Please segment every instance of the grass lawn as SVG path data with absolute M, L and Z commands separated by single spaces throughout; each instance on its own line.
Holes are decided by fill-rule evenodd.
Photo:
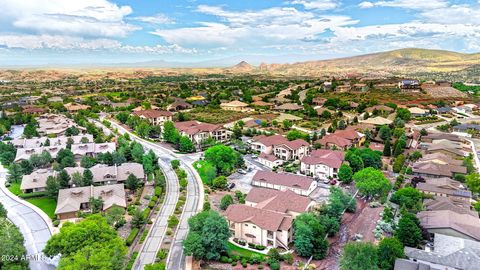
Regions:
M 194 168 L 196 169 L 199 174 L 201 178 L 203 183 L 207 185 L 210 185 L 212 181 L 216 176 L 216 171 L 214 167 L 208 162 L 204 160 L 199 160 L 193 164 Z
M 17 196 L 23 192 L 20 189 L 20 183 L 11 183 L 9 187 L 8 188 L 13 194 Z
M 242 248 L 233 244 L 230 241 L 229 243 L 228 241 L 227 246 L 228 251 L 233 253 L 239 255 L 247 257 L 251 257 L 253 255 L 259 255 L 263 257 L 266 257 L 266 255 L 261 253 L 256 252 Z
M 50 218 L 54 218 L 55 216 L 56 201 L 54 199 L 46 197 L 41 197 L 39 198 L 35 198 L 27 199 L 27 201 L 34 205 L 38 207 L 47 214 Z

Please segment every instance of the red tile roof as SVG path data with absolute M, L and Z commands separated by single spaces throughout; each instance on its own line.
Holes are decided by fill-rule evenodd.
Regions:
M 315 150 L 311 152 L 310 156 L 306 156 L 301 159 L 301 162 L 307 164 L 311 165 L 318 164 L 324 164 L 332 168 L 339 168 L 341 165 L 344 159 L 344 153 L 340 151 L 327 150 L 319 149 L 320 150 Z
M 231 221 L 237 223 L 241 223 L 248 222 L 252 223 L 261 228 L 272 231 L 283 230 L 289 230 L 292 225 L 292 218 L 288 215 L 273 211 L 261 209 L 249 206 L 242 204 L 233 204 L 228 207 L 225 213 L 226 218 Z
M 290 211 L 301 213 L 307 211 L 310 204 L 312 202 L 310 198 L 301 196 L 290 190 L 282 191 L 265 188 L 253 187 L 247 195 L 245 200 L 248 202 L 257 203 L 256 208 L 275 211 L 277 212 L 286 213 Z
M 177 128 L 180 132 L 184 132 L 190 135 L 193 135 L 202 132 L 212 132 L 216 130 L 221 129 L 221 126 L 219 125 L 212 124 L 199 122 L 195 121 L 187 121 L 183 122 L 176 122 L 174 123 L 176 130 Z
M 290 174 L 283 174 L 267 171 L 257 171 L 253 177 L 253 181 L 264 182 L 277 185 L 284 186 L 306 190 L 308 190 L 313 182 L 312 178 L 300 175 Z
M 142 110 L 133 112 L 134 115 L 138 116 L 142 116 L 149 119 L 152 119 L 164 116 L 170 116 L 174 115 L 170 112 L 168 111 L 158 110 L 151 109 L 147 110 Z

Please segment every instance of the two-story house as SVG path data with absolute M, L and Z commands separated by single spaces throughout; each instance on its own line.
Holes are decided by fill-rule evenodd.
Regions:
M 213 138 L 216 142 L 224 142 L 229 140 L 231 136 L 231 132 L 220 125 L 198 122 L 200 121 L 186 121 L 182 122 L 174 122 L 175 127 L 180 133 L 182 136 L 186 136 L 190 138 L 195 145 L 200 146 L 203 141 L 209 138 Z
M 310 156 L 304 156 L 301 160 L 300 170 L 302 174 L 315 177 L 324 180 L 326 179 L 337 178 L 338 171 L 344 159 L 344 153 L 340 151 L 326 150 L 322 149 L 318 149 L 311 152 Z
M 141 118 L 144 119 L 148 120 L 152 125 L 156 125 L 163 126 L 164 123 L 168 121 L 172 121 L 173 117 L 173 115 L 171 112 L 167 111 L 151 109 L 147 109 L 149 110 L 144 110 L 134 111 L 132 114 Z
M 293 240 L 293 229 L 292 222 L 300 214 L 311 210 L 315 203 L 307 197 L 301 196 L 292 191 L 288 190 L 283 191 L 254 187 L 248 194 L 245 200 L 245 204 L 235 204 L 228 207 L 225 213 L 231 231 L 234 238 L 240 239 L 252 244 L 274 247 L 281 247 L 286 248 Z

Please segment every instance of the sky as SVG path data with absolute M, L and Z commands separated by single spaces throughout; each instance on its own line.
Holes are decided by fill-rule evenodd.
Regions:
M 165 61 L 173 66 L 177 63 L 193 63 L 206 66 L 217 66 L 228 65 L 243 60 L 256 65 L 262 63 L 280 63 L 335 58 L 410 47 L 449 50 L 468 53 L 480 52 L 480 0 L 369 0 L 365 1 L 343 0 L 183 0 L 0 0 L 0 66 L 25 65 L 98 65 Z

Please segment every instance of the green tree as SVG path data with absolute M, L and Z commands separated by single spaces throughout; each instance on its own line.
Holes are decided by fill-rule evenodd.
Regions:
M 14 163 L 9 166 L 8 182 L 13 183 L 20 183 L 22 179 L 23 174 L 22 172 L 22 168 L 19 164 L 15 163 Z
M 22 174 L 27 175 L 31 174 L 32 173 L 34 168 L 33 167 L 29 160 L 22 160 L 20 163 L 20 165 L 22 169 Z
M 179 142 L 180 136 L 179 132 L 178 131 L 175 127 L 173 122 L 169 121 L 168 121 L 164 123 L 163 133 L 163 137 L 165 141 L 170 142 L 168 143 L 176 144 Z
M 0 203 L 0 218 L 6 218 L 7 216 L 7 211 L 3 205 L 3 204 Z
M 204 154 L 205 160 L 217 168 L 217 173 L 228 175 L 234 170 L 232 169 L 236 168 L 240 163 L 240 159 L 244 159 L 235 151 L 231 148 L 221 144 L 213 146 L 207 149 Z
M 349 163 L 349 165 L 352 169 L 353 172 L 357 172 L 363 169 L 364 168 L 364 164 L 363 161 L 360 156 L 357 155 L 352 153 L 347 153 L 346 157 L 345 158 Z
M 179 151 L 185 153 L 191 153 L 195 151 L 195 146 L 191 140 L 186 136 L 181 136 L 179 142 Z
M 214 188 L 223 189 L 227 186 L 227 181 L 228 181 L 226 177 L 222 175 L 220 176 L 219 176 L 214 179 L 213 180 L 212 185 Z
M 379 136 L 383 141 L 387 141 L 391 136 L 391 131 L 388 125 L 384 125 L 380 127 L 379 132 Z
M 60 188 L 68 188 L 70 184 L 71 178 L 69 174 L 64 170 L 61 170 L 58 175 L 57 177 Z
M 228 206 L 234 203 L 233 198 L 231 195 L 227 194 L 228 195 L 223 196 L 220 203 L 220 208 L 221 210 L 225 210 L 229 207 Z
M 145 152 L 141 144 L 139 143 L 133 142 L 132 144 L 132 148 L 131 152 L 133 160 L 138 163 L 141 163 L 143 158 L 143 156 Z
M 385 142 L 384 148 L 383 151 L 383 155 L 388 157 L 391 156 L 391 146 L 390 139 L 387 139 Z
M 393 156 L 397 157 L 398 156 L 403 153 L 404 150 L 406 146 L 406 141 L 404 137 L 400 137 L 395 143 L 394 147 Z
M 23 136 L 28 139 L 32 138 L 33 137 L 38 137 L 39 135 L 37 131 L 37 127 L 36 124 L 28 123 L 25 127 L 24 129 Z
M 94 157 L 84 156 L 83 156 L 80 163 L 80 166 L 84 168 L 90 168 L 96 165 L 96 159 Z
M 103 208 L 103 203 L 104 203 L 102 199 L 100 198 L 91 197 L 89 198 L 89 202 L 90 208 L 92 213 L 99 213 Z
M 76 186 L 74 187 L 80 187 L 84 186 L 83 182 L 83 178 L 82 174 L 81 174 L 78 172 L 74 172 L 71 176 L 72 184 Z
M 347 184 L 351 183 L 353 174 L 353 170 L 352 169 L 349 165 L 345 164 L 342 164 L 339 169 L 338 174 L 338 176 L 339 180 L 346 184 Z
M 401 172 L 402 169 L 404 165 L 406 158 L 403 154 L 401 154 L 397 156 L 394 162 L 392 168 L 393 166 L 393 172 L 397 173 Z
M 282 123 L 283 125 L 283 129 L 286 130 L 290 129 L 293 125 L 293 124 L 290 120 L 286 119 L 285 120 L 284 119 Z
M 369 167 L 357 172 L 353 175 L 353 179 L 355 182 L 357 188 L 362 195 L 372 197 L 381 197 L 387 195 L 391 188 L 392 187 L 388 179 L 384 176 L 382 172 L 378 170 L 371 167 Z
M 142 121 L 137 125 L 135 127 L 135 131 L 140 137 L 144 138 L 148 138 L 151 130 L 151 126 L 146 121 Z
M 378 246 L 378 265 L 380 269 L 385 270 L 393 270 L 394 268 L 395 260 L 398 258 L 404 258 L 404 249 L 403 245 L 397 238 L 393 237 L 388 237 L 381 240 Z
M 313 256 L 313 259 L 317 260 L 325 258 L 328 248 L 328 243 L 325 238 L 326 233 L 325 229 L 317 218 L 311 213 L 304 213 L 296 217 L 294 221 L 294 230 L 295 234 L 294 245 L 297 252 L 299 256 L 306 257 Z
M 172 160 L 171 163 L 172 170 L 173 169 L 175 170 L 180 167 L 180 161 L 178 160 Z
M 125 182 L 125 187 L 130 190 L 133 191 L 139 188 L 141 184 L 139 180 L 135 175 L 131 174 L 130 174 Z
M 139 228 L 145 224 L 146 222 L 146 218 L 143 212 L 138 208 L 136 208 L 132 217 L 131 222 L 131 226 L 134 228 Z
M 396 111 L 396 117 L 401 119 L 405 121 L 409 121 L 411 118 L 411 113 L 408 109 L 404 108 L 398 108 Z
M 406 187 L 398 190 L 392 195 L 391 200 L 393 202 L 401 206 L 405 207 L 409 210 L 415 209 L 416 207 L 420 208 L 422 206 L 418 207 L 421 202 L 422 198 L 422 193 L 416 189 L 412 187 Z
M 405 214 L 400 219 L 396 230 L 394 234 L 397 239 L 404 245 L 410 247 L 417 247 L 420 243 L 422 239 L 422 234 L 418 219 L 413 215 Z
M 220 215 L 216 212 L 211 210 L 209 211 L 203 211 L 190 218 L 188 222 L 190 227 L 190 230 L 183 244 L 184 250 L 187 255 L 192 255 L 197 259 L 218 260 L 222 253 L 226 252 L 226 246 L 231 233 L 228 226 L 228 223 L 223 216 Z
M 470 190 L 475 193 L 479 193 L 480 191 L 480 174 L 478 173 L 471 173 L 465 177 L 466 181 L 465 183 Z
M 0 219 L 0 239 L 1 243 L 0 248 L 0 254 L 8 255 L 8 259 L 4 259 L 0 261 L 0 269 L 13 270 L 25 270 L 29 269 L 27 260 L 21 258 L 26 258 L 26 250 L 23 245 L 24 239 L 21 233 L 17 227 L 4 217 L 0 218 Z
M 82 176 L 83 180 L 83 185 L 88 186 L 93 185 L 93 174 L 89 169 L 85 169 Z
M 92 215 L 77 223 L 73 223 L 67 222 L 61 227 L 60 232 L 52 236 L 47 243 L 44 252 L 46 255 L 52 257 L 58 254 L 62 254 L 59 265 L 57 269 L 66 269 L 70 270 L 79 269 L 106 269 L 119 270 L 124 269 L 127 250 L 123 240 L 118 237 L 117 232 L 107 224 L 106 220 L 100 215 Z
M 381 269 L 377 266 L 379 260 L 378 255 L 377 248 L 374 244 L 367 242 L 348 242 L 344 247 L 343 253 L 340 259 L 340 270 L 377 270 Z
M 61 168 L 71 167 L 75 167 L 76 165 L 73 153 L 72 152 L 70 149 L 66 148 L 67 149 L 61 149 L 57 154 L 57 162 L 59 163 Z
M 47 178 L 46 185 L 46 190 L 49 197 L 54 199 L 57 200 L 58 193 L 60 188 L 60 186 L 56 177 L 50 176 Z

